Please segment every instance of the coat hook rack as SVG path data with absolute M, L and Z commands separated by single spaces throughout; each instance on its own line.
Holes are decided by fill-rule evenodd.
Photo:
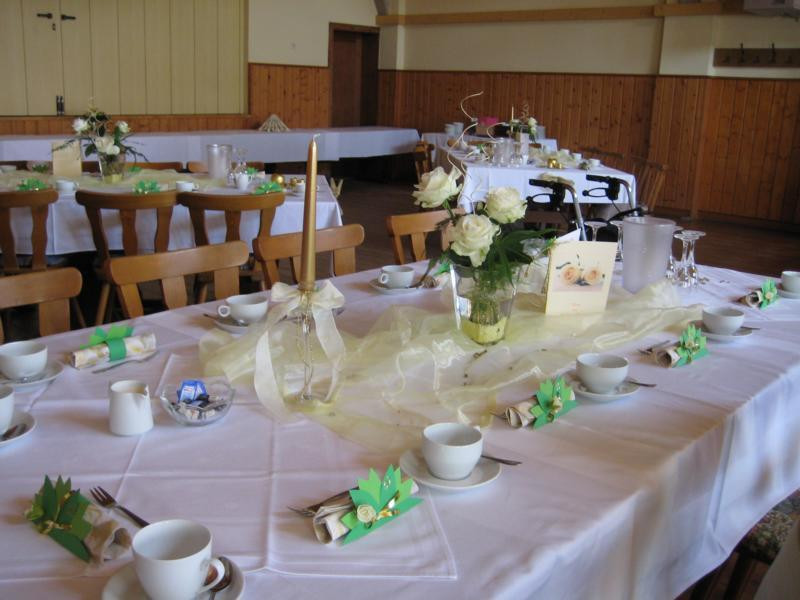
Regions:
M 800 68 L 800 48 L 776 48 L 773 42 L 769 48 L 745 48 L 742 42 L 738 48 L 715 48 L 713 66 L 722 67 L 779 68 Z

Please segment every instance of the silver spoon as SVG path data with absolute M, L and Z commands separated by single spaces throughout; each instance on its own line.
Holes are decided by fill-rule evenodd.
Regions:
M 635 379 L 631 378 L 627 378 L 623 381 L 642 387 L 654 388 L 657 387 L 657 384 L 641 382 Z
M 229 559 L 224 556 L 219 556 L 219 559 L 225 567 L 225 572 L 221 580 L 209 590 L 211 593 L 210 600 L 214 600 L 216 596 L 217 592 L 221 591 L 231 585 L 233 577 L 233 574 Z
M 523 462 L 510 459 L 496 457 L 489 455 L 485 454 L 481 454 L 481 457 L 498 463 L 510 466 L 516 466 L 521 464 Z
M 218 315 L 214 314 L 204 313 L 204 316 L 218 322 L 226 322 L 238 326 L 247 326 L 250 324 L 248 322 L 238 319 L 237 319 L 232 316 L 222 317 Z

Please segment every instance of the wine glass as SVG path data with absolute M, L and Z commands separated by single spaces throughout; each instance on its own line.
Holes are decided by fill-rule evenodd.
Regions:
M 675 283 L 682 287 L 692 287 L 698 283 L 698 274 L 695 259 L 694 252 L 696 241 L 705 235 L 704 232 L 693 230 L 683 230 L 674 234 L 674 237 L 682 241 L 681 260 L 676 272 Z
M 597 234 L 598 230 L 606 226 L 608 224 L 602 220 L 590 220 L 584 222 L 585 226 L 590 227 L 592 231 L 592 236 L 591 241 L 597 241 Z
M 623 259 L 623 220 L 610 220 L 609 224 L 616 227 L 618 232 L 618 242 L 616 260 L 617 262 L 621 262 Z

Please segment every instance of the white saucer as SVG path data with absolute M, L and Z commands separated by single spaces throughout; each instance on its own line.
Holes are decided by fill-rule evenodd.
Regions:
M 493 481 L 500 475 L 502 468 L 499 463 L 483 458 L 481 458 L 472 472 L 467 478 L 460 480 L 447 480 L 438 478 L 431 474 L 419 450 L 408 450 L 400 457 L 399 464 L 400 469 L 418 483 L 436 489 L 455 492 L 473 489 L 483 486 Z
M 790 299 L 800 299 L 800 293 L 796 292 L 792 292 L 785 289 L 779 284 L 776 286 L 779 296 Z
M 746 327 L 742 327 L 730 334 L 721 334 L 712 332 L 704 325 L 702 321 L 694 321 L 693 324 L 696 327 L 701 329 L 703 335 L 710 340 L 726 343 L 731 342 L 750 336 L 755 330 Z
M 394 295 L 405 294 L 418 291 L 422 288 L 420 287 L 396 288 L 389 288 L 379 283 L 377 278 L 370 281 L 369 285 L 380 293 L 388 295 Z
M 590 391 L 583 383 L 575 378 L 569 382 L 576 395 L 598 402 L 611 402 L 633 395 L 639 390 L 640 386 L 632 382 L 624 381 L 611 391 L 606 393 L 598 393 Z
M 14 413 L 9 429 L 18 425 L 25 425 L 25 430 L 24 432 L 4 441 L 0 441 L 0 447 L 11 444 L 28 435 L 36 426 L 36 420 L 30 413 L 16 409 Z M 0 437 L 4 432 L 0 432 Z
M 128 563 L 111 576 L 102 591 L 101 600 L 141 600 L 147 597 L 138 580 L 133 563 Z M 245 587 L 244 575 L 236 563 L 229 559 L 232 573 L 232 581 L 230 585 L 216 594 L 215 600 L 235 600 L 242 597 Z M 199 595 L 197 600 L 207 600 L 210 596 L 210 592 Z
M 62 372 L 64 365 L 57 361 L 48 361 L 47 365 L 42 373 L 32 380 L 22 382 L 22 381 L 6 379 L 0 378 L 0 385 L 8 385 L 14 389 L 19 390 L 29 388 L 48 383 L 56 378 Z

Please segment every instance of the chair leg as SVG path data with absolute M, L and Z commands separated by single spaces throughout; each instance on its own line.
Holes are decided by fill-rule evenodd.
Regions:
M 708 600 L 718 581 L 722 572 L 728 564 L 728 559 L 723 564 L 705 575 L 705 576 L 696 582 L 692 589 L 690 600 Z
M 99 326 L 103 324 L 106 314 L 106 310 L 109 302 L 110 288 L 110 284 L 107 282 L 103 282 L 101 286 L 100 294 L 95 320 L 95 325 Z
M 744 586 L 750 577 L 756 564 L 756 560 L 746 555 L 739 553 L 736 563 L 730 577 L 724 596 L 724 600 L 738 600 L 743 592 Z
M 81 329 L 86 327 L 86 322 L 77 298 L 78 297 L 74 297 L 70 299 L 71 310 L 78 324 Z

